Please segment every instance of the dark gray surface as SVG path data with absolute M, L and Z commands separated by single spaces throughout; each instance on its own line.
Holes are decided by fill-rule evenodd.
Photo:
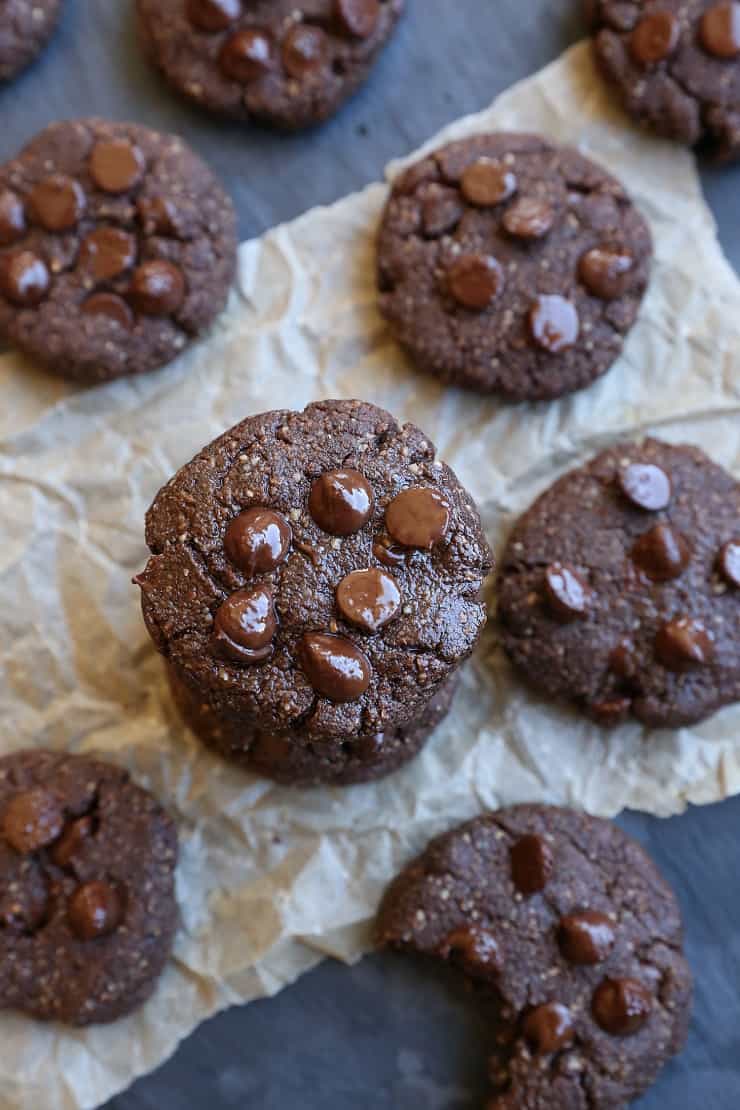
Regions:
M 251 236 L 318 203 L 327 203 L 378 178 L 387 159 L 408 151 L 450 120 L 488 104 L 496 93 L 550 61 L 582 34 L 581 0 L 409 0 L 409 15 L 369 86 L 331 124 L 309 135 L 289 138 L 220 124 L 178 102 L 147 68 L 136 47 L 131 0 L 68 0 L 62 29 L 42 61 L 15 84 L 0 91 L 0 161 L 13 154 L 24 141 L 51 119 L 92 113 L 132 119 L 181 133 L 206 157 L 232 191 L 239 211 L 242 237 Z M 441 974 L 394 957 L 371 957 L 352 970 L 327 963 L 276 999 L 229 1012 L 202 1027 L 167 1065 L 112 1102 L 107 1110 L 223 1110 L 475 1110 L 484 1092 L 485 1026 Z M 740 1103 L 740 1027 L 737 998 L 740 985 L 740 875 L 739 858 L 740 798 L 665 822 L 629 814 L 620 822 L 644 842 L 678 890 L 686 915 L 689 953 L 697 975 L 697 998 L 689 1048 L 638 1106 L 643 1110 L 738 1110 Z M 740 222 L 737 218 L 740 166 L 705 174 L 705 183 L 727 254 L 740 269 Z

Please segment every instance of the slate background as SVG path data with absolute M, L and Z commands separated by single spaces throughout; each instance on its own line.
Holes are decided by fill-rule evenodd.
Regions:
M 242 238 L 251 237 L 318 204 L 331 202 L 380 177 L 386 161 L 415 147 L 449 121 L 487 105 L 498 92 L 550 62 L 584 33 L 580 0 L 408 0 L 409 14 L 367 88 L 329 125 L 304 136 L 284 137 L 216 122 L 177 100 L 146 65 L 137 47 L 130 0 L 68 0 L 61 29 L 43 59 L 15 83 L 0 91 L 0 162 L 13 155 L 26 139 L 52 119 L 90 114 L 132 119 L 182 134 L 211 164 L 236 198 Z M 168 1064 L 108 1104 L 112 1110 L 347 1110 L 479 1110 L 485 1089 L 486 1028 L 445 975 L 394 957 L 375 956 L 350 969 L 327 963 L 276 998 L 231 1011 L 200 1027 Z M 638 1105 L 641 1110 L 737 1110 L 740 1105 L 740 1027 L 737 997 L 740 986 L 740 831 L 740 798 L 666 821 L 626 813 L 619 822 L 646 844 L 678 891 L 686 917 L 689 954 L 697 976 L 697 996 L 689 1046 Z M 740 270 L 740 166 L 703 173 L 707 196 L 716 215 L 725 252 Z

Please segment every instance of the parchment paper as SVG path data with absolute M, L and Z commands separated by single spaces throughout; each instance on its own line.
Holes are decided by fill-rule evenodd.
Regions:
M 277 992 L 326 954 L 353 961 L 368 947 L 370 922 L 385 882 L 432 834 L 488 807 L 527 799 L 566 803 L 611 816 L 627 805 L 663 815 L 740 790 L 740 707 L 725 710 L 698 728 L 654 733 L 632 724 L 607 732 L 524 692 L 501 659 L 492 626 L 468 669 L 452 715 L 419 760 L 383 783 L 349 789 L 285 790 L 232 769 L 200 749 L 180 724 L 171 706 L 158 660 L 145 633 L 131 576 L 144 565 L 143 515 L 157 489 L 208 440 L 249 413 L 330 396 L 362 396 L 422 425 L 478 501 L 494 548 L 500 548 L 512 520 L 555 476 L 621 436 L 648 433 L 697 443 L 740 475 L 740 285 L 721 254 L 690 154 L 635 132 L 610 105 L 583 44 L 544 71 L 503 95 L 490 110 L 449 127 L 433 144 L 487 127 L 531 129 L 577 144 L 621 176 L 652 223 L 658 248 L 654 279 L 640 320 L 617 367 L 591 389 L 556 404 L 508 406 L 442 388 L 413 370 L 387 335 L 374 307 L 373 236 L 387 190 L 380 184 L 242 246 L 239 289 L 211 337 L 162 373 L 85 392 L 75 391 L 10 355 L 0 359 L 0 535 L 0 706 L 6 751 L 32 745 L 103 752 L 167 800 L 182 829 L 178 890 L 183 922 L 173 961 L 149 1005 L 113 1027 L 77 1032 L 40 1026 L 18 1016 L 0 1016 L 0 1107 L 4 1110 L 64 1110 L 93 1107 L 166 1058 L 193 1027 L 221 1007 Z

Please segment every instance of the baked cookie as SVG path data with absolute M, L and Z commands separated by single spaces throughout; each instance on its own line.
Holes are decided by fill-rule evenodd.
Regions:
M 252 121 L 292 130 L 314 125 L 328 118 L 364 83 L 403 12 L 405 0 L 136 0 L 141 36 L 149 57 L 176 89 L 210 111 L 247 121 Z
M 9 80 L 28 65 L 40 52 L 50 37 L 56 25 L 61 9 L 61 0 L 0 0 L 0 83 Z
M 648 281 L 652 248 L 650 230 L 618 181 L 573 149 L 557 147 L 534 135 L 499 133 L 481 135 L 445 146 L 407 170 L 395 182 L 382 221 L 378 243 L 379 305 L 397 339 L 420 367 L 448 383 L 517 400 L 552 399 L 590 384 L 610 368 L 635 320 Z
M 376 751 L 379 733 L 390 737 L 410 724 L 426 730 L 429 705 L 474 648 L 487 617 L 480 589 L 492 562 L 477 510 L 450 470 L 436 459 L 434 447 L 414 425 L 400 426 L 387 412 L 360 401 L 326 401 L 310 405 L 304 412 L 277 411 L 250 417 L 208 446 L 164 487 L 148 513 L 146 537 L 153 556 L 139 578 L 145 624 L 175 676 L 191 693 L 195 709 L 205 703 L 223 723 L 229 748 L 240 756 L 253 734 L 285 734 L 310 750 L 285 759 L 286 775 L 335 774 L 341 746 L 378 774 L 386 766 L 384 753 Z M 267 756 L 259 761 L 277 778 L 279 770 Z
M 498 608 L 502 644 L 512 661 L 532 683 L 549 696 L 570 698 L 595 720 L 610 725 L 631 714 L 647 725 L 675 727 L 698 722 L 740 695 L 740 484 L 696 448 L 649 440 L 612 447 L 585 466 L 566 474 L 540 497 L 515 526 L 502 557 L 498 587 Z
M 141 1005 L 152 992 L 170 954 L 177 921 L 174 884 L 178 837 L 173 823 L 151 794 L 134 785 L 125 771 L 98 760 L 43 751 L 26 751 L 0 758 L 0 1008 L 20 1010 L 39 1019 L 79 1025 L 112 1021 Z
M 523 805 L 489 814 L 439 837 L 391 884 L 380 909 L 376 928 L 377 944 L 450 961 L 486 996 L 492 996 L 500 1007 L 489 1076 L 496 1092 L 487 1110 L 617 1110 L 649 1088 L 668 1059 L 681 1050 L 686 1037 L 692 997 L 691 973 L 682 951 L 682 925 L 675 896 L 644 851 L 614 824 L 568 810 L 538 805 Z
M 691 146 L 700 145 L 721 161 L 740 157 L 740 3 L 711 0 L 587 0 L 587 16 L 595 37 L 595 50 L 598 63 L 608 80 L 618 89 L 625 108 L 633 118 L 665 136 Z
M 44 130 L 13 160 L 0 168 L 0 336 L 62 376 L 86 384 L 150 371 L 170 361 L 211 324 L 225 304 L 236 265 L 236 224 L 233 206 L 205 164 L 177 137 L 160 134 L 138 125 L 92 119 L 54 124 Z

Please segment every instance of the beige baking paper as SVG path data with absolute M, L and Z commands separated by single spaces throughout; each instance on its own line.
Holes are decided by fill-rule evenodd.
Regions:
M 153 999 L 141 1012 L 111 1027 L 77 1032 L 43 1027 L 16 1016 L 0 1017 L 0 1109 L 65 1110 L 93 1107 L 165 1059 L 197 1024 L 220 1008 L 279 991 L 327 953 L 352 961 L 368 948 L 368 925 L 385 882 L 432 834 L 484 809 L 525 799 L 564 803 L 611 816 L 627 805 L 663 815 L 740 790 L 740 707 L 728 709 L 696 729 L 657 733 L 629 724 L 608 733 L 524 692 L 501 659 L 491 627 L 466 674 L 452 714 L 420 759 L 383 783 L 349 789 L 287 790 L 231 769 L 199 749 L 175 717 L 157 659 L 142 625 L 132 575 L 144 565 L 143 516 L 156 490 L 207 441 L 249 413 L 331 397 L 363 397 L 421 425 L 478 500 L 492 545 L 498 550 L 513 519 L 552 478 L 618 438 L 646 433 L 697 443 L 740 476 L 740 285 L 721 254 L 690 154 L 634 132 L 610 106 L 583 44 L 544 71 L 503 95 L 490 110 L 449 127 L 445 139 L 497 127 L 535 130 L 578 145 L 620 175 L 653 225 L 657 247 L 655 281 L 620 363 L 594 387 L 556 404 L 508 406 L 443 388 L 413 371 L 390 339 L 374 307 L 373 237 L 387 188 L 379 184 L 328 209 L 317 210 L 242 247 L 239 291 L 210 338 L 164 372 L 80 393 L 8 355 L 0 360 L 0 535 L 1 717 L 6 751 L 30 745 L 103 752 L 166 800 L 179 822 L 183 847 L 177 886 L 183 921 L 173 961 Z

